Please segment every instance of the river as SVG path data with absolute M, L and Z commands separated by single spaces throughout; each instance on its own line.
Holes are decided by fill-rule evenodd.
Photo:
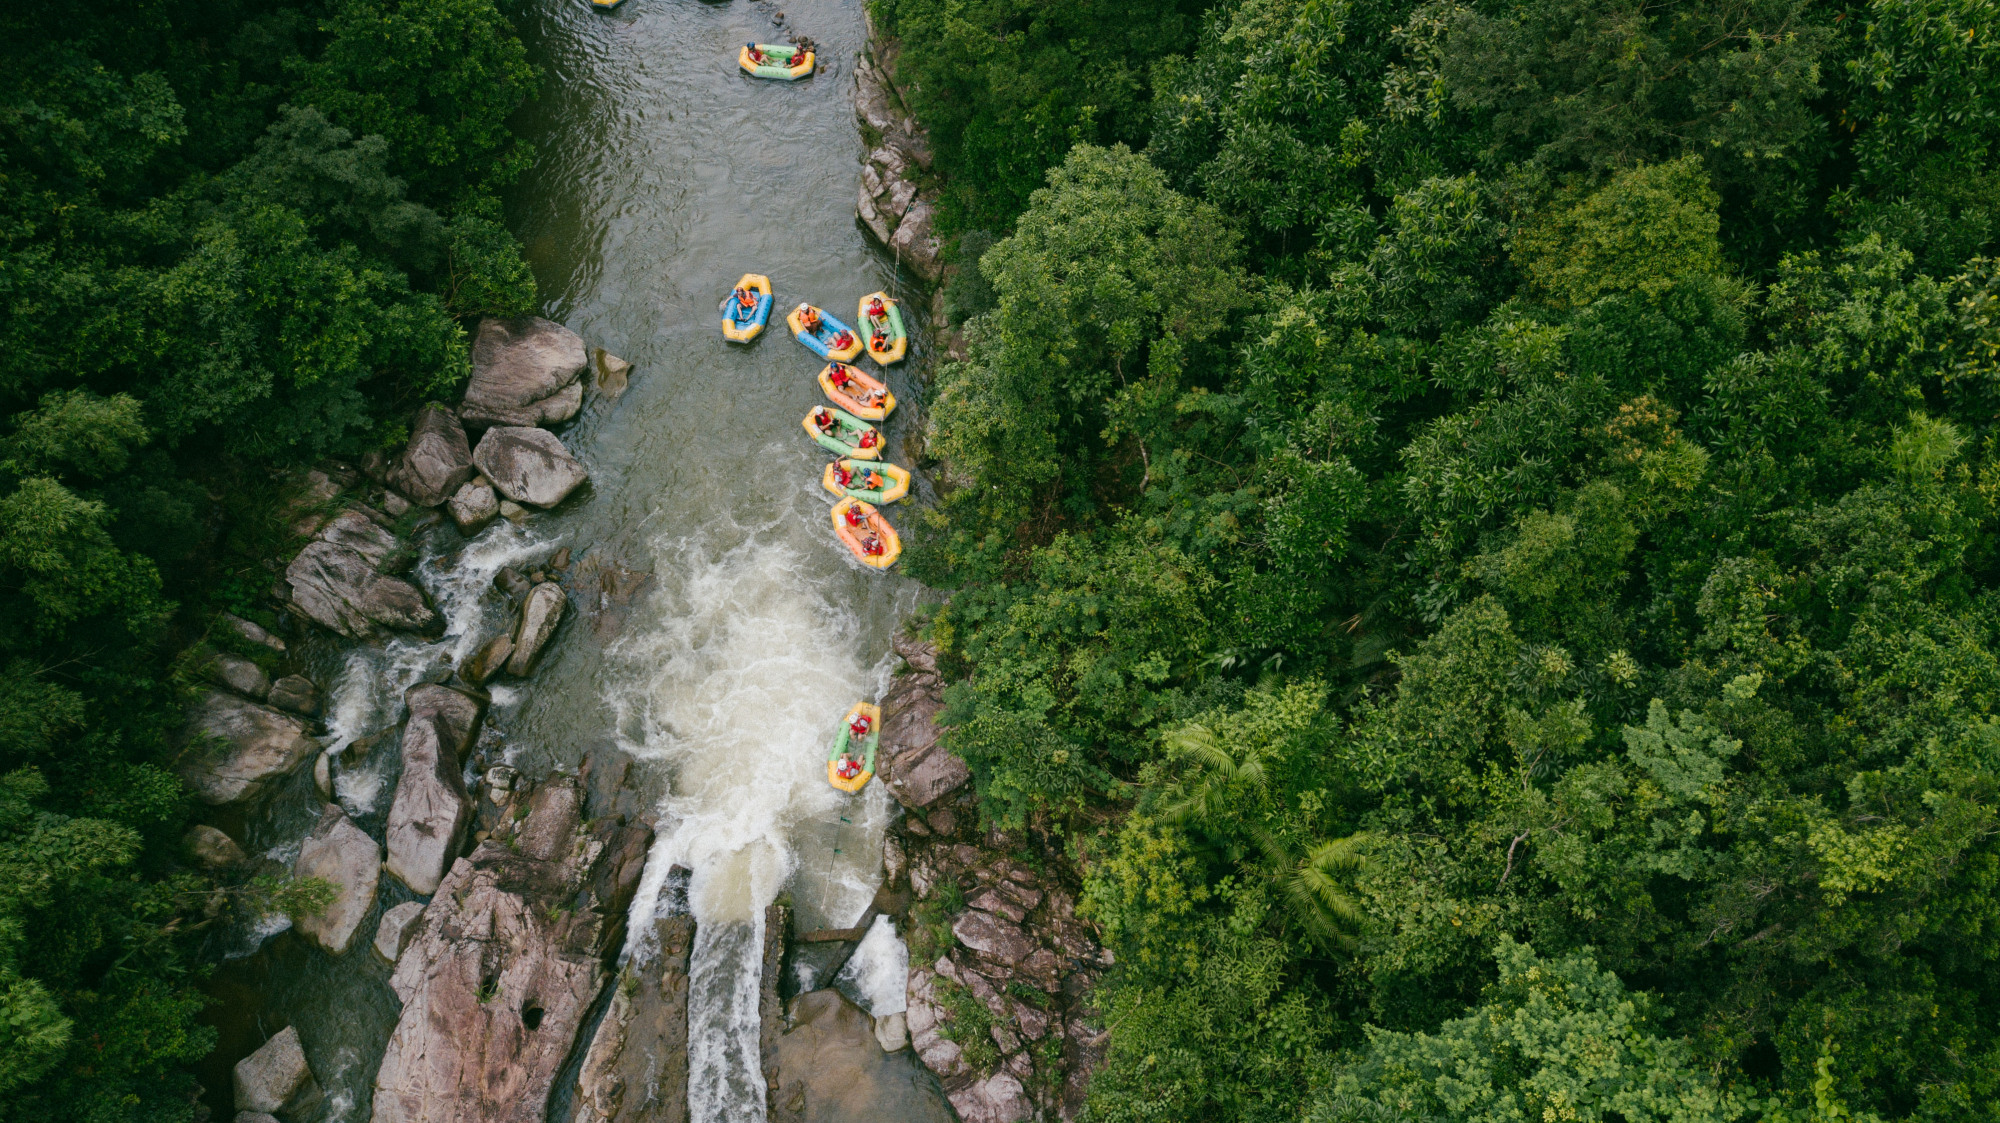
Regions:
M 848 320 L 860 295 L 881 288 L 903 296 L 892 262 L 867 244 L 853 217 L 862 150 L 851 102 L 853 62 L 865 39 L 859 0 L 789 0 L 785 25 L 819 42 L 821 72 L 799 84 L 752 80 L 736 71 L 735 48 L 747 40 L 780 41 L 774 0 L 632 0 L 608 15 L 579 0 L 545 0 L 522 17 L 521 31 L 545 77 L 541 97 L 517 122 L 538 158 L 509 201 L 509 221 L 527 248 L 547 316 L 636 365 L 629 390 L 616 402 L 594 397 L 561 436 L 592 472 L 586 492 L 518 529 L 501 522 L 467 545 L 448 527 L 434 534 L 419 576 L 453 624 L 444 641 L 321 649 L 314 660 L 335 699 L 328 720 L 333 741 L 364 738 L 399 721 L 401 690 L 441 658 L 459 656 L 499 625 L 485 588 L 495 570 L 570 547 L 587 565 L 650 571 L 654 579 L 615 627 L 572 618 L 532 679 L 493 691 L 499 752 L 529 776 L 580 769 L 590 755 L 622 749 L 638 761 L 632 781 L 658 809 L 660 829 L 630 929 L 639 934 L 670 864 L 695 871 L 688 898 L 699 922 L 690 996 L 690 1108 L 697 1123 L 762 1119 L 755 1011 L 762 906 L 787 892 L 804 928 L 853 924 L 875 891 L 889 803 L 879 784 L 852 801 L 824 783 L 823 745 L 846 707 L 886 683 L 890 634 L 922 595 L 915 582 L 861 568 L 835 541 L 818 475 L 826 457 L 802 432 L 799 419 L 822 398 L 814 379 L 821 363 L 783 331 L 782 310 L 806 298 Z M 385 967 L 365 946 L 372 919 L 348 955 L 332 959 L 288 932 L 218 974 L 223 1044 L 203 1074 L 212 1110 L 228 1117 L 226 1066 L 279 1026 L 295 1024 L 330 1101 L 330 1123 L 367 1121 L 374 1072 L 398 1012 Z M 771 330 L 747 348 L 722 341 L 715 305 L 744 271 L 770 274 L 777 294 Z M 378 836 L 394 780 L 394 735 L 337 777 L 336 792 L 358 823 Z M 923 327 L 916 315 L 911 359 L 888 376 L 902 406 L 887 425 L 890 458 L 904 464 L 902 435 L 916 430 Z M 246 829 L 251 845 L 282 859 L 307 825 L 310 799 L 292 798 Z M 410 895 L 386 875 L 378 912 Z

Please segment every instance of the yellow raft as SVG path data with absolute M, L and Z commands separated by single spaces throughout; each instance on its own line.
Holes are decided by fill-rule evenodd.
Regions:
M 751 342 L 765 329 L 773 299 L 773 290 L 768 276 L 745 273 L 739 280 L 730 297 L 724 297 L 721 317 L 723 333 L 726 339 L 737 342 Z M 737 310 L 731 307 L 735 290 L 746 289 L 758 294 L 756 305 L 740 324 L 736 316 Z
M 836 503 L 832 510 L 832 521 L 837 535 L 863 565 L 878 569 L 886 569 L 896 561 L 900 553 L 900 541 L 894 529 L 875 507 L 856 499 L 846 498 Z M 851 509 L 858 509 L 864 518 L 863 527 L 877 536 L 881 546 L 880 554 L 871 554 L 866 550 L 864 541 L 857 528 L 846 525 L 846 514 Z
M 751 56 L 751 43 L 739 49 L 739 65 L 746 72 L 755 77 L 785 80 L 797 80 L 813 72 L 816 57 L 812 51 L 801 51 L 789 45 L 755 44 L 756 49 L 762 52 L 770 61 L 758 64 Z M 784 60 L 782 66 L 778 60 Z
M 896 407 L 896 399 L 883 382 L 864 373 L 858 367 L 840 363 L 842 372 L 851 380 L 847 389 L 837 386 L 833 380 L 835 364 L 829 363 L 819 374 L 818 381 L 826 395 L 837 405 L 848 412 L 865 420 L 881 421 Z M 863 401 L 862 394 L 869 395 L 868 402 Z
M 858 322 L 864 335 L 869 338 L 869 355 L 879 364 L 886 365 L 902 361 L 908 349 L 908 337 L 898 304 L 884 292 L 879 291 L 860 298 L 858 305 Z M 879 299 L 886 310 L 880 320 L 872 318 L 869 313 L 870 303 Z M 879 349 L 872 342 L 878 330 L 887 338 L 887 345 Z
M 847 713 L 839 733 L 829 748 L 827 766 L 829 783 L 837 789 L 850 794 L 860 791 L 874 775 L 874 765 L 880 738 L 881 712 L 878 705 L 858 701 Z M 852 726 L 859 717 L 867 719 L 868 737 L 858 751 L 852 744 L 853 739 Z M 839 766 L 842 757 L 849 757 L 861 765 L 861 771 L 852 777 L 842 777 Z
M 823 472 L 822 485 L 835 496 L 857 499 L 867 503 L 884 506 L 904 498 L 908 493 L 911 481 L 909 470 L 887 462 L 874 462 L 848 458 L 842 458 L 828 463 Z M 877 488 L 866 487 L 867 475 L 872 471 L 884 476 L 884 486 Z M 836 475 L 842 469 L 850 474 L 850 482 L 843 486 Z

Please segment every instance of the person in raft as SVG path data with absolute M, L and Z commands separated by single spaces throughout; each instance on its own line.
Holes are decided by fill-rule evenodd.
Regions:
M 863 766 L 849 754 L 843 754 L 836 764 L 836 772 L 842 779 L 851 780 L 860 774 Z
M 844 350 L 852 345 L 853 337 L 850 332 L 842 330 L 833 338 L 831 349 L 836 350 Z
M 749 42 L 745 44 L 748 50 L 750 58 L 753 64 L 762 65 L 767 62 L 768 56 L 758 48 L 754 42 Z
M 849 728 L 851 736 L 851 741 L 865 740 L 869 733 L 871 722 L 869 717 L 865 714 L 857 714 L 849 724 Z
M 757 303 L 755 295 L 748 289 L 739 287 L 733 291 L 739 313 L 738 319 L 747 320 L 754 311 Z
M 843 488 L 849 487 L 853 478 L 853 473 L 837 461 L 834 466 L 834 477 L 837 484 Z
M 864 480 L 864 490 L 881 490 L 884 485 L 883 477 L 877 472 L 870 469 Z
M 832 435 L 835 429 L 835 422 L 831 412 L 824 407 L 818 407 L 813 414 L 813 422 L 818 431 L 827 435 Z
M 860 436 L 857 447 L 863 449 L 874 448 L 879 442 L 879 435 L 877 431 L 871 428 L 864 431 Z
M 845 512 L 846 523 L 851 527 L 860 527 L 866 525 L 866 518 L 857 506 L 850 505 Z
M 867 310 L 867 314 L 871 322 L 880 323 L 887 322 L 887 312 L 881 297 L 871 298 Z
M 870 345 L 874 352 L 885 352 L 891 348 L 891 342 L 886 333 L 878 329 L 871 338 Z
M 808 333 L 817 333 L 821 325 L 821 318 L 819 312 L 809 304 L 802 306 L 801 320 Z
M 871 532 L 863 539 L 862 546 L 864 554 L 871 556 L 881 556 L 884 552 L 884 547 L 878 536 Z

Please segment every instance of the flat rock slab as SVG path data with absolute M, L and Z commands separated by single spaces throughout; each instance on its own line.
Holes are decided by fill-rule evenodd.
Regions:
M 559 423 L 573 417 L 581 405 L 581 377 L 590 360 L 582 339 L 565 327 L 537 316 L 514 319 L 487 318 L 479 323 L 472 350 L 472 371 L 458 415 L 469 426 L 535 426 Z
M 219 691 L 209 691 L 192 707 L 187 732 L 190 744 L 180 771 L 198 798 L 210 805 L 227 805 L 254 798 L 314 757 L 320 746 L 308 735 L 305 723 L 292 715 Z
M 885 1052 L 876 1036 L 874 1020 L 836 991 L 822 988 L 796 997 L 789 1010 L 790 1029 L 779 1038 L 777 1062 L 779 1076 L 775 1102 L 781 1111 L 813 1123 L 953 1123 L 952 1109 L 939 1083 L 910 1052 Z
M 942 731 L 936 720 L 943 707 L 943 685 L 935 670 L 935 653 L 921 647 L 902 652 L 914 671 L 897 677 L 883 701 L 884 715 L 878 769 L 890 793 L 905 807 L 921 809 L 932 805 L 970 780 L 969 766 L 940 743 Z
M 606 962 L 623 941 L 623 918 L 642 869 L 651 831 L 610 818 L 580 825 L 581 798 L 572 782 L 558 781 L 535 791 L 520 830 L 521 850 L 490 840 L 454 863 L 420 921 L 389 982 L 404 1005 L 376 1076 L 372 1123 L 543 1123 L 554 1078 L 563 1066 L 591 1004 L 608 976 Z
M 483 703 L 464 694 L 435 684 L 419 684 L 405 695 L 410 713 L 401 738 L 402 768 L 387 819 L 385 868 L 417 894 L 433 894 L 461 848 L 474 810 L 462 782 L 461 757 L 483 713 Z
M 423 902 L 409 901 L 394 906 L 384 912 L 379 922 L 373 944 L 374 950 L 392 965 L 398 960 L 412 935 L 425 907 Z
M 309 716 L 317 713 L 319 708 L 319 694 L 315 685 L 302 675 L 286 675 L 272 684 L 266 700 L 273 706 L 299 714 Z
M 294 876 L 322 878 L 336 887 L 336 898 L 317 914 L 296 919 L 295 928 L 333 955 L 346 953 L 361 923 L 372 911 L 380 877 L 382 850 L 375 840 L 352 823 L 338 805 L 326 805 L 312 833 L 304 840 L 293 870 Z
M 296 1117 L 311 1117 L 322 1101 L 322 1091 L 308 1064 L 296 1028 L 287 1026 L 233 1067 L 234 1104 L 239 1111 L 279 1114 Z
M 628 963 L 582 1064 L 576 1089 L 576 1123 L 687 1123 L 688 961 L 696 926 L 691 916 L 669 916 L 655 921 L 658 950 L 652 957 Z
M 459 419 L 444 407 L 432 405 L 419 410 L 410 439 L 401 458 L 392 465 L 387 474 L 387 482 L 411 502 L 422 507 L 434 507 L 444 502 L 473 477 L 470 445 Z
M 379 573 L 366 556 L 346 544 L 315 540 L 288 565 L 285 578 L 291 592 L 291 604 L 300 614 L 348 638 L 369 638 L 385 628 L 423 632 L 435 630 L 440 621 L 419 588 L 400 578 Z
M 545 508 L 554 507 L 589 478 L 583 466 L 553 434 L 538 428 L 503 426 L 487 430 L 473 454 L 475 465 L 501 495 L 514 502 Z

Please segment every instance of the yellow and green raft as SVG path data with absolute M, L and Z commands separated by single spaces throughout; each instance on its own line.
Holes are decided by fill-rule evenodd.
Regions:
M 882 453 L 882 439 L 879 432 L 862 420 L 843 410 L 824 406 L 808 412 L 802 420 L 803 429 L 822 447 L 839 456 L 868 460 L 878 460 Z M 814 422 L 814 414 L 823 409 L 833 417 L 833 434 L 822 433 Z M 876 432 L 876 437 L 871 446 L 863 448 L 860 443 L 863 433 Z
M 864 702 L 857 702 L 848 712 L 836 737 L 829 747 L 827 769 L 829 783 L 837 789 L 850 794 L 859 792 L 873 776 L 880 735 L 881 713 L 879 706 Z M 852 746 L 852 724 L 856 717 L 867 716 L 869 723 L 869 734 L 863 746 Z M 842 777 L 839 770 L 841 757 L 849 755 L 851 750 L 855 759 L 862 764 L 862 771 L 852 778 Z
M 767 62 L 759 63 L 752 59 L 750 43 L 739 50 L 739 65 L 746 72 L 754 77 L 783 80 L 797 80 L 813 73 L 815 57 L 813 52 L 789 45 L 755 44 L 756 49 L 766 56 Z
M 860 298 L 858 305 L 858 322 L 868 340 L 868 354 L 879 364 L 886 365 L 902 361 L 907 353 L 908 337 L 898 304 L 885 293 L 879 291 Z M 868 312 L 870 302 L 880 299 L 887 315 L 881 320 L 872 319 Z M 873 341 L 878 329 L 887 337 L 887 345 L 878 351 Z
M 911 479 L 908 469 L 886 462 L 872 462 L 849 458 L 842 458 L 828 463 L 824 471 L 822 481 L 825 489 L 838 497 L 852 498 L 878 506 L 895 502 L 908 495 Z M 872 489 L 860 486 L 871 470 L 884 477 L 884 487 Z M 849 486 L 842 486 L 838 481 L 836 472 L 842 468 L 855 476 Z

